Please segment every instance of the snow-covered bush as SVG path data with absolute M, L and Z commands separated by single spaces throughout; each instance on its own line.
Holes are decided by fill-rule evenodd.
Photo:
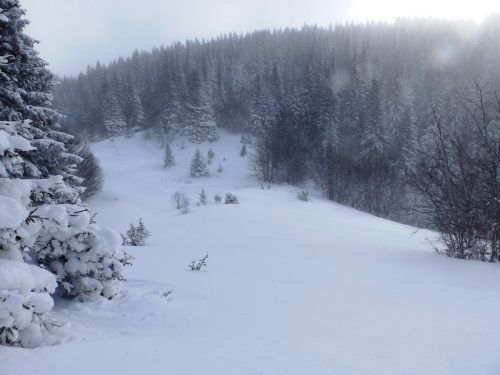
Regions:
M 297 193 L 297 198 L 300 200 L 305 201 L 309 201 L 309 192 L 306 190 L 302 190 L 301 192 Z
M 46 331 L 51 331 L 58 325 L 54 318 L 50 315 L 54 302 L 49 293 L 54 293 L 57 284 L 54 275 L 42 268 L 24 263 L 21 256 L 21 260 L 5 259 L 0 259 L 0 344 L 18 345 L 24 347 L 32 347 L 39 346 L 42 342 Z
M 54 273 L 59 284 L 64 287 L 69 295 L 77 297 L 81 300 L 93 299 L 99 296 L 110 298 L 118 294 L 123 280 L 122 271 L 124 266 L 130 264 L 130 257 L 123 250 L 121 237 L 116 231 L 106 228 L 101 228 L 95 224 L 90 224 L 90 215 L 88 211 L 74 205 L 45 205 L 38 208 L 36 212 L 37 219 L 28 225 L 29 232 L 35 231 L 38 235 L 32 249 L 37 261 L 47 269 Z
M 225 200 L 225 204 L 239 204 L 239 202 L 237 196 L 231 193 L 226 193 Z
M 181 204 L 181 208 L 180 210 L 182 214 L 186 214 L 190 212 L 190 199 L 186 196 L 184 195 L 182 198 Z
M 217 172 L 221 173 L 225 170 L 224 169 L 221 163 L 220 162 L 217 170 Z
M 181 209 L 183 205 L 183 201 L 185 201 L 186 196 L 186 192 L 176 191 L 173 193 L 172 193 L 170 202 L 174 205 L 176 209 Z
M 76 173 L 77 176 L 83 179 L 82 186 L 86 189 L 80 193 L 80 199 L 85 202 L 102 190 L 104 183 L 104 176 L 102 168 L 99 161 L 88 146 L 79 139 L 76 138 L 67 145 L 67 151 L 80 157 L 83 159 L 78 165 Z
M 199 197 L 197 205 L 199 206 L 202 205 L 206 205 L 208 202 L 207 196 L 205 191 L 202 187 L 202 191 L 199 193 Z
M 29 181 L 2 179 L 0 181 L 0 344 L 18 345 L 25 347 L 32 347 L 40 345 L 43 340 L 43 333 L 52 330 L 56 322 L 49 313 L 54 303 L 49 293 L 53 293 L 57 285 L 54 275 L 38 266 L 26 264 L 24 258 L 29 259 L 28 254 L 23 254 L 21 250 L 32 242 L 32 237 L 27 229 L 26 231 L 28 214 L 23 202 L 29 201 Z
M 130 229 L 126 231 L 127 237 L 122 236 L 125 240 L 125 244 L 129 246 L 145 246 L 146 239 L 150 237 L 151 235 L 150 231 L 146 229 L 143 222 L 141 217 L 139 221 L 139 226 L 136 227 L 132 224 L 130 224 Z
M 214 198 L 214 202 L 217 203 L 221 203 L 222 199 L 222 197 L 220 195 L 216 194 L 215 194 Z

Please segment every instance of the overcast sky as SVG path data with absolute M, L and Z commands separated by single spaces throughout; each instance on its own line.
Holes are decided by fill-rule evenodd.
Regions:
M 496 0 L 422 0 L 410 2 L 403 0 L 202 0 L 20 0 L 22 7 L 28 11 L 26 17 L 31 23 L 24 32 L 41 42 L 36 48 L 54 73 L 61 75 L 76 75 L 98 61 L 106 64 L 120 56 L 129 57 L 135 49 L 149 51 L 154 47 L 188 39 L 209 39 L 228 32 L 244 33 L 266 28 L 299 27 L 305 23 L 325 26 L 350 21 L 380 20 L 391 21 L 397 16 L 431 16 L 447 18 L 471 18 L 480 22 L 485 14 L 500 11 L 500 1 Z

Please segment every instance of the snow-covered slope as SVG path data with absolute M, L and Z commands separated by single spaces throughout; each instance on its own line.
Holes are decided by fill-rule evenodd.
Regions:
M 215 143 L 198 146 L 205 156 L 210 147 L 215 153 L 208 178 L 191 178 L 188 171 L 196 146 L 188 143 L 181 151 L 180 140 L 171 145 L 178 165 L 169 170 L 162 169 L 163 151 L 152 141 L 144 141 L 141 136 L 103 141 L 92 147 L 104 166 L 106 178 L 105 189 L 90 205 L 99 224 L 112 227 L 123 233 L 141 217 L 152 234 L 147 246 L 126 248 L 135 257 L 134 266 L 124 271 L 128 281 L 121 299 L 83 304 L 73 301 L 57 301 L 55 313 L 64 323 L 59 335 L 69 334 L 59 345 L 31 350 L 0 347 L 0 374 L 123 374 L 222 375 L 251 374 L 286 375 L 361 374 L 379 375 L 402 374 L 499 374 L 500 325 L 496 314 L 500 311 L 500 270 L 496 264 L 452 259 L 433 253 L 426 241 L 429 232 L 421 231 L 415 234 L 411 228 L 371 216 L 328 201 L 310 186 L 311 202 L 297 200 L 298 188 L 282 185 L 264 189 L 247 168 L 248 158 L 239 156 L 239 136 L 221 132 L 221 139 Z M 240 205 L 211 204 L 199 207 L 195 204 L 203 187 L 212 203 L 214 194 L 236 193 Z M 191 212 L 183 216 L 169 201 L 173 191 L 184 191 L 192 200 Z M 201 272 L 189 271 L 191 260 L 202 258 L 208 252 L 207 267 Z M 220 163 L 225 167 L 222 173 L 215 172 Z

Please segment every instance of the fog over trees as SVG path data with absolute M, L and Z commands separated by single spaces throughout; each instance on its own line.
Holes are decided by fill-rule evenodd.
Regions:
M 455 156 L 447 161 L 451 170 L 459 167 L 462 160 L 468 160 L 471 172 L 482 176 L 485 184 L 481 206 L 471 201 L 470 214 L 481 216 L 481 220 L 471 219 L 476 227 L 467 229 L 469 236 L 484 239 L 498 224 L 484 217 L 488 199 L 496 195 L 497 184 L 495 154 L 500 113 L 497 93 L 500 87 L 500 15 L 492 15 L 479 25 L 472 22 L 429 19 L 399 19 L 392 23 L 375 23 L 336 25 L 329 28 L 305 26 L 300 29 L 264 30 L 243 35 L 229 34 L 210 41 L 188 41 L 119 59 L 108 66 L 98 64 L 77 77 L 63 78 L 55 91 L 54 107 L 67 117 L 61 123 L 70 134 L 83 134 L 92 141 L 119 135 L 131 136 L 135 131 L 144 130 L 164 146 L 180 133 L 195 143 L 217 140 L 217 127 L 252 137 L 249 147 L 249 168 L 267 182 L 299 185 L 310 178 L 321 188 L 328 199 L 397 221 L 438 229 L 441 209 L 432 203 L 435 191 L 443 180 L 432 181 L 448 150 Z M 479 168 L 483 157 L 488 159 L 489 170 Z M 461 249 L 456 255 L 464 257 Z

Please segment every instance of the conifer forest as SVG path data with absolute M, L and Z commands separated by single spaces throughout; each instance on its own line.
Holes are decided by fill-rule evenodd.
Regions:
M 461 238 L 450 250 L 454 255 L 465 256 L 464 250 L 480 237 L 491 237 L 495 227 L 491 205 L 496 205 L 491 168 L 497 164 L 497 142 L 499 105 L 500 27 L 499 15 L 492 15 L 479 25 L 472 22 L 429 19 L 399 19 L 393 23 L 354 23 L 328 27 L 304 26 L 300 29 L 263 30 L 243 35 L 229 34 L 207 41 L 192 40 L 120 58 L 108 66 L 98 64 L 77 77 L 64 77 L 55 91 L 54 107 L 66 116 L 62 123 L 69 133 L 84 133 L 89 139 L 96 140 L 145 130 L 164 146 L 177 134 L 185 135 L 193 143 L 217 140 L 217 127 L 242 134 L 251 142 L 250 167 L 264 182 L 298 185 L 311 178 L 328 199 L 397 221 L 447 231 L 449 238 Z M 450 173 L 454 182 L 467 188 L 453 188 L 440 197 L 442 202 L 433 201 Z M 452 223 L 459 205 L 469 217 L 474 212 L 467 223 Z M 460 171 L 454 171 L 463 160 L 468 161 Z M 474 189 L 473 199 L 464 190 Z

